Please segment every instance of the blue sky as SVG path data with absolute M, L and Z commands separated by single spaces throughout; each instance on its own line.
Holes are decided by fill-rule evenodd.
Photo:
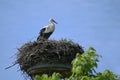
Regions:
M 54 39 L 59 40 L 62 38 L 72 39 L 73 41 L 78 43 L 84 47 L 84 49 L 88 48 L 89 46 L 93 46 L 97 51 L 98 54 L 102 55 L 102 58 L 100 59 L 99 66 L 97 70 L 102 72 L 106 69 L 108 69 L 112 71 L 117 74 L 120 74 L 120 67 L 119 69 L 120 62 L 119 64 L 120 58 L 120 48 L 120 4 L 119 6 L 120 2 L 119 0 L 0 0 L 0 38 L 1 36 L 0 45 L 0 52 L 1 56 L 0 61 L 0 70 L 1 80 L 24 80 L 23 76 L 19 70 L 18 71 L 18 66 L 15 66 L 7 70 L 4 70 L 4 68 L 10 65 L 14 62 L 15 58 L 14 56 L 17 52 L 17 48 L 18 48 L 22 45 L 27 42 L 36 40 L 37 37 L 40 29 L 46 25 L 49 24 L 49 18 L 54 18 L 58 23 L 56 26 L 56 30 L 50 38 L 50 39 Z

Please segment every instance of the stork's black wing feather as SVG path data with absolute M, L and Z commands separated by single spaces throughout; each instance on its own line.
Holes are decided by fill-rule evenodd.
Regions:
M 43 35 L 46 28 L 42 28 L 40 31 L 40 33 L 39 33 L 41 37 L 45 36 Z
M 48 39 L 53 32 L 48 32 L 50 33 L 44 33 L 43 36 L 45 39 Z
M 42 39 L 48 39 L 53 32 L 46 32 L 48 33 L 45 32 L 46 28 L 42 28 L 39 33 L 39 35 L 37 39 L 37 41 L 38 41 Z
M 39 33 L 39 37 L 38 35 L 37 40 L 38 42 L 39 40 L 44 38 L 44 32 L 46 28 L 42 28 Z

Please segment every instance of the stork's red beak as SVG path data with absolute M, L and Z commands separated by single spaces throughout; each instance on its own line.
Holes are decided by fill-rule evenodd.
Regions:
M 52 21 L 57 24 L 59 24 L 54 20 Z

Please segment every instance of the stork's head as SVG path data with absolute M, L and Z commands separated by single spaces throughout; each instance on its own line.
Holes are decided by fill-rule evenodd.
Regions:
M 51 18 L 48 20 L 52 23 L 56 23 L 57 25 L 57 22 L 53 19 Z

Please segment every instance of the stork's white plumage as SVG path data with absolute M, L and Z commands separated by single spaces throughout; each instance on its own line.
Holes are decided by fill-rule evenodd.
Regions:
M 57 23 L 54 19 L 50 18 L 50 20 L 49 18 L 50 24 L 46 26 L 41 29 L 39 34 L 41 35 L 37 38 L 37 40 L 44 39 L 48 39 L 53 32 L 54 32 L 55 28 L 55 22 L 57 25 Z

